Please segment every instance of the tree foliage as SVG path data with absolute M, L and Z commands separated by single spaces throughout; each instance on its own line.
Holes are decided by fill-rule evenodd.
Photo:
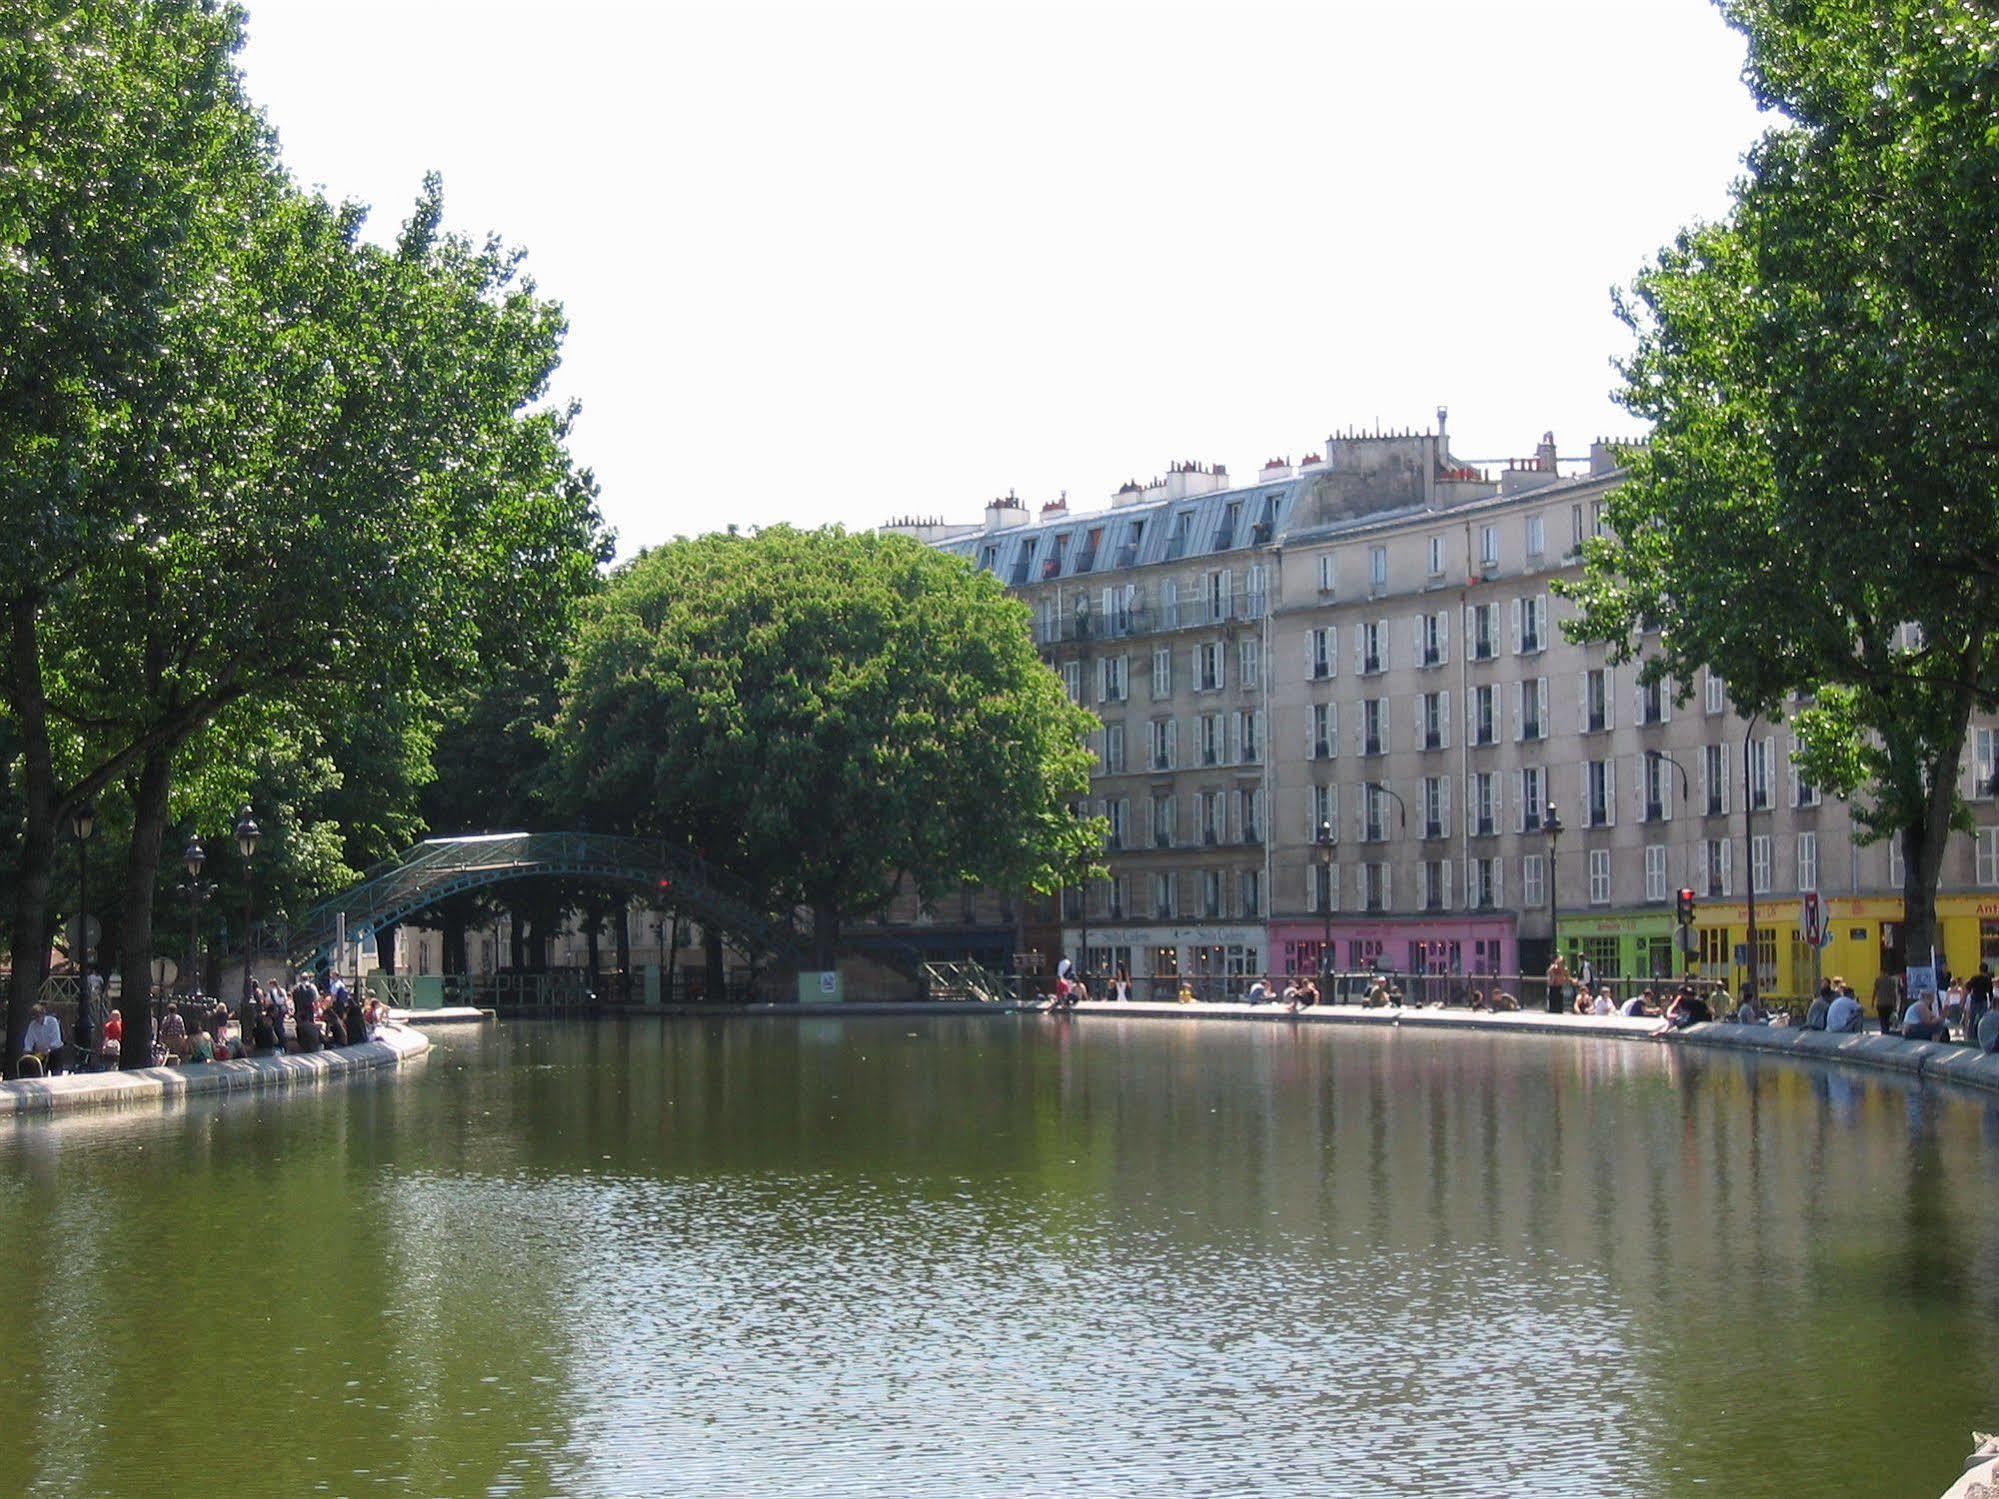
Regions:
M 558 800 L 595 828 L 683 839 L 769 893 L 774 910 L 803 905 L 814 910 L 819 962 L 828 963 L 839 922 L 883 903 L 903 874 L 927 897 L 965 883 L 1051 890 L 1072 874 L 1094 829 L 1069 810 L 1088 787 L 1090 714 L 1071 704 L 1031 646 L 1025 610 L 990 577 L 907 538 L 774 528 L 751 536 L 711 535 L 645 553 L 613 578 L 582 626 L 556 730 Z
M 1605 502 L 1613 537 L 1587 546 L 1576 634 L 1612 642 L 1627 658 L 1656 626 L 1647 670 L 1688 686 L 1700 667 L 1720 671 L 1740 712 L 1779 713 L 1792 692 L 1816 698 L 1797 718 L 1809 775 L 1855 796 L 1862 827 L 1903 837 L 1911 950 L 1933 941 L 1935 881 L 1948 832 L 1962 820 L 1958 769 L 1970 711 L 1999 702 L 1999 652 L 1993 648 L 1999 585 L 1999 277 L 1999 16 L 1979 0 L 1719 0 L 1750 46 L 1747 80 L 1759 103 L 1784 117 L 1754 148 L 1726 220 L 1684 230 L 1618 302 L 1638 341 L 1623 367 L 1622 402 L 1654 424 L 1650 444 L 1630 454 L 1631 476 Z

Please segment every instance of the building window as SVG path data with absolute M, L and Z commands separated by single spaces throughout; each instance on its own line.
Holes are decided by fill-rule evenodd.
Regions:
M 1309 804 L 1309 823 L 1306 833 L 1306 841 L 1315 845 L 1319 842 L 1322 827 L 1330 831 L 1331 842 L 1338 843 L 1339 830 L 1337 786 L 1316 783 L 1311 789 Z
M 1534 654 L 1544 649 L 1548 643 L 1547 620 L 1548 601 L 1546 595 L 1535 595 L 1515 599 L 1513 603 L 1515 646 L 1515 654 Z
M 1488 602 L 1473 606 L 1471 613 L 1471 658 L 1478 661 L 1492 660 L 1496 654 L 1497 606 Z
M 1107 914 L 1111 920 L 1125 920 L 1128 912 L 1128 878 L 1122 875 L 1112 876 L 1108 883 Z M 1122 965 L 1128 970 L 1129 960 L 1128 949 Z
M 1517 773 L 1519 784 L 1519 832 L 1537 832 L 1542 829 L 1545 809 L 1545 768 L 1537 766 L 1525 768 Z
M 1468 695 L 1468 731 L 1472 746 L 1489 746 L 1496 743 L 1496 704 L 1497 688 L 1490 684 L 1472 688 Z
M 1065 693 L 1071 701 L 1080 704 L 1084 702 L 1083 667 L 1082 662 L 1073 660 L 1062 663 L 1061 672 Z
M 1245 690 L 1253 690 L 1258 686 L 1260 679 L 1261 642 L 1254 639 L 1245 639 L 1239 644 L 1239 684 Z
M 1820 806 L 1820 789 L 1812 782 L 1800 763 L 1800 746 L 1796 740 L 1791 740 L 1790 759 L 1792 798 L 1792 805 L 1802 809 Z M 1984 794 L 1989 796 L 1991 791 L 1988 777 Z M 1993 731 L 1981 729 L 1980 734 L 1988 735 Z M 1973 794 L 1979 794 L 1975 785 Z
M 1389 866 L 1383 862 L 1370 862 L 1360 866 L 1364 910 L 1371 912 L 1381 912 L 1390 909 L 1390 895 Z
M 1360 625 L 1357 630 L 1357 653 L 1360 673 L 1365 674 L 1376 674 L 1386 670 L 1386 622 L 1368 622 Z
M 1172 690 L 1172 678 L 1173 652 L 1171 648 L 1163 647 L 1154 650 L 1151 683 L 1151 695 L 1155 701 L 1170 697 Z
M 1611 691 L 1612 687 L 1609 668 L 1596 668 L 1582 672 L 1579 730 L 1586 733 L 1605 731 L 1612 727 Z
M 1315 914 L 1339 911 L 1338 866 L 1319 859 L 1310 865 L 1307 886 L 1307 908 Z
M 1654 844 L 1644 847 L 1644 860 L 1645 900 L 1650 903 L 1663 903 L 1668 897 L 1668 881 L 1667 850 L 1665 845 Z
M 1672 767 L 1662 758 L 1648 755 L 1641 758 L 1644 806 L 1643 821 L 1658 822 L 1670 820 L 1671 815 Z
M 1440 690 L 1420 695 L 1417 701 L 1417 715 L 1420 748 L 1427 750 L 1448 748 L 1448 693 Z
M 1103 767 L 1106 774 L 1121 774 L 1126 770 L 1125 736 L 1124 724 L 1106 724 L 1104 731 Z
M 1975 835 L 1975 880 L 1980 887 L 1991 887 L 1999 884 L 1999 828 L 1979 828 Z
M 1640 683 L 1638 689 L 1638 723 L 1642 726 L 1658 725 L 1670 720 L 1670 708 L 1671 694 L 1665 679 L 1653 681 Z
M 1771 771 L 1774 758 L 1773 741 L 1766 739 L 1750 743 L 1748 757 L 1748 791 L 1750 807 L 1755 810 L 1767 810 L 1771 803 L 1770 793 Z
M 1770 890 L 1772 881 L 1772 857 L 1771 840 L 1768 835 L 1755 835 L 1750 841 L 1752 890 L 1757 894 L 1766 894 Z
M 1703 840 L 1701 844 L 1701 885 L 1703 895 L 1710 898 L 1732 896 L 1731 858 L 1732 844 L 1728 839 L 1715 840 Z
M 1813 832 L 1799 833 L 1797 840 L 1798 887 L 1801 892 L 1818 890 L 1818 865 L 1817 834 Z
M 1498 527 L 1494 525 L 1484 525 L 1480 531 L 1480 563 L 1482 568 L 1487 569 L 1497 568 L 1499 561 L 1499 534 Z
M 1330 759 L 1337 755 L 1337 705 L 1332 703 L 1319 703 L 1311 705 L 1310 715 L 1308 756 L 1313 759 Z
M 1198 718 L 1199 740 L 1199 763 L 1203 766 L 1215 766 L 1224 762 L 1224 719 L 1220 713 L 1205 713 Z
M 1261 889 L 1261 870 L 1250 869 L 1240 871 L 1238 875 L 1238 896 L 1240 915 L 1245 918 L 1255 918 L 1262 914 Z
M 1434 912 L 1450 909 L 1451 863 L 1447 860 L 1427 860 L 1417 864 L 1418 902 L 1421 909 Z
M 1901 833 L 1895 833 L 1888 841 L 1888 883 L 1891 890 L 1901 891 L 1905 882 L 1905 864 Z
M 1337 668 L 1337 627 L 1327 626 L 1307 630 L 1306 637 L 1308 679 L 1325 680 L 1335 676 Z
M 1584 762 L 1585 827 L 1606 827 L 1614 824 L 1615 791 L 1614 786 L 1614 762 L 1608 759 Z
M 1318 558 L 1318 592 L 1330 597 L 1336 593 L 1336 578 L 1335 555 L 1329 552 L 1321 554 Z
M 1104 811 L 1108 825 L 1108 847 L 1112 850 L 1122 850 L 1125 846 L 1125 833 L 1128 822 L 1129 802 L 1127 798 L 1106 799 Z
M 1999 790 L 1995 785 L 1995 777 L 1999 775 L 1999 730 L 1982 726 L 1973 730 L 1973 760 L 1972 785 L 1969 791 L 1970 798 L 1976 800 L 1991 800 Z M 1796 749 L 1794 742 L 1793 754 L 1795 762 Z
M 1381 786 L 1371 783 L 1365 786 L 1362 810 L 1362 841 L 1373 843 L 1385 841 L 1386 835 L 1385 809 L 1388 801 Z
M 1448 659 L 1448 611 L 1438 611 L 1417 616 L 1415 640 L 1419 665 L 1426 668 L 1445 664 Z
M 1499 904 L 1500 863 L 1497 859 L 1486 857 L 1467 860 L 1466 898 L 1468 907 L 1479 910 L 1491 910 Z
M 1261 761 L 1261 730 L 1262 714 L 1257 711 L 1240 711 L 1235 712 L 1233 724 L 1237 751 L 1236 763 L 1254 764 Z
M 1604 905 L 1609 903 L 1611 898 L 1611 852 L 1607 849 L 1591 849 L 1589 853 L 1589 902 L 1594 905 Z
M 1468 781 L 1467 835 L 1476 837 L 1491 836 L 1497 833 L 1496 778 L 1492 772 L 1477 772 Z
M 1150 725 L 1150 766 L 1155 771 L 1169 771 L 1177 768 L 1177 723 L 1173 720 L 1154 720 Z
M 1726 746 L 1708 745 L 1702 748 L 1700 763 L 1701 793 L 1705 814 L 1709 816 L 1724 815 L 1730 811 L 1730 766 Z
M 1448 780 L 1442 777 L 1425 777 L 1422 782 L 1421 797 L 1423 831 L 1422 836 L 1428 839 L 1439 839 L 1448 835 Z
M 1709 715 L 1718 715 L 1724 712 L 1726 707 L 1726 692 L 1725 681 L 1711 669 L 1705 672 L 1704 693 L 1704 710 Z
M 1539 677 L 1514 684 L 1515 741 L 1532 741 L 1546 739 L 1549 729 L 1547 677 Z
M 1099 702 L 1124 702 L 1127 696 L 1128 657 L 1121 655 L 1102 657 L 1100 661 Z
M 1428 576 L 1433 579 L 1440 578 L 1445 574 L 1445 541 L 1441 535 L 1433 535 L 1427 541 Z
M 1370 546 L 1369 551 L 1369 572 L 1371 589 L 1376 592 L 1385 590 L 1387 583 L 1387 551 L 1385 546 Z
M 1177 915 L 1177 872 L 1157 873 L 1153 876 L 1154 898 L 1154 917 L 1159 920 L 1171 920 Z
M 1172 848 L 1175 841 L 1175 799 L 1169 794 L 1160 794 L 1152 797 L 1152 843 L 1155 848 Z
M 1528 516 L 1525 521 L 1525 554 L 1530 558 L 1539 559 L 1545 554 L 1545 529 L 1543 516 L 1538 514 Z
M 1222 843 L 1225 834 L 1226 810 L 1223 793 L 1219 791 L 1196 793 L 1195 799 L 1199 820 L 1201 843 L 1207 846 L 1216 846 Z
M 1544 855 L 1530 854 L 1522 858 L 1522 903 L 1526 909 L 1537 909 L 1545 904 L 1546 898 L 1544 875 Z
M 1199 691 L 1220 691 L 1225 683 L 1224 647 L 1221 641 L 1209 641 L 1198 645 L 1196 652 L 1197 666 L 1195 687 Z
M 1389 701 L 1384 698 L 1363 699 L 1362 753 L 1371 757 L 1387 753 L 1389 743 L 1387 706 Z

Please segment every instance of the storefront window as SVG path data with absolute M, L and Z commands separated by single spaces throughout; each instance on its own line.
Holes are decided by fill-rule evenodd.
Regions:
M 1315 973 L 1319 971 L 1321 953 L 1325 946 L 1319 940 L 1307 941 L 1287 941 L 1284 946 L 1284 971 L 1289 974 Z
M 1980 961 L 1990 962 L 1999 968 L 1999 920 L 1982 919 L 1980 923 Z
M 1179 957 L 1177 947 L 1167 946 L 1151 948 L 1151 972 L 1157 977 L 1177 977 L 1180 971 Z
M 1732 962 L 1731 948 L 1728 939 L 1729 933 L 1727 928 L 1698 928 L 1698 960 L 1704 972 L 1713 977 L 1715 969 L 1724 968 Z
M 1349 943 L 1349 968 L 1354 971 L 1363 971 L 1375 968 L 1378 964 L 1382 949 L 1382 942 L 1377 939 L 1352 939 Z
M 1642 959 L 1646 976 L 1657 978 L 1671 977 L 1673 972 L 1673 949 L 1671 939 L 1666 937 L 1650 937 L 1643 940 L 1641 944 Z
M 1616 937 L 1589 937 L 1580 940 L 1579 945 L 1582 954 L 1590 964 L 1597 980 L 1622 978 L 1620 943 Z

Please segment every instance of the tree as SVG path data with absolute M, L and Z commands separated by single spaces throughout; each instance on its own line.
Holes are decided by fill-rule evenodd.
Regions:
M 1786 117 L 1753 149 L 1726 221 L 1683 231 L 1618 302 L 1638 341 L 1623 366 L 1622 402 L 1655 425 L 1650 443 L 1630 454 L 1631 475 L 1605 502 L 1613 537 L 1587 545 L 1573 632 L 1631 657 L 1656 626 L 1644 672 L 1688 686 L 1701 667 L 1722 673 L 1738 711 L 1777 714 L 1792 692 L 1815 698 L 1796 718 L 1807 775 L 1856 797 L 1856 819 L 1870 834 L 1903 839 L 1908 949 L 1918 953 L 1935 944 L 1935 887 L 1949 832 L 1964 823 L 1959 770 L 1970 712 L 1999 703 L 1999 652 L 1993 648 L 1999 560 L 1999 253 L 1999 26 L 1982 0 L 1719 0 L 1750 45 L 1747 79 L 1760 104 Z
M 198 0 L 36 0 L 1 60 L 50 121 L 25 135 L 34 182 L 0 172 L 0 252 L 15 233 L 18 255 L 0 254 L 0 310 L 31 315 L 27 328 L 0 331 L 0 488 L 15 546 L 0 574 L 8 708 L 21 739 L 24 816 L 14 930 L 41 929 L 54 830 L 64 807 L 129 777 L 134 818 L 122 922 L 125 973 L 144 974 L 150 959 L 152 901 L 179 755 L 202 728 L 239 703 L 314 713 L 316 695 L 445 692 L 527 631 L 562 628 L 570 601 L 589 586 L 602 543 L 590 477 L 575 471 L 564 446 L 573 412 L 538 407 L 561 345 L 562 315 L 521 274 L 519 253 L 443 233 L 441 192 L 430 180 L 393 247 L 362 243 L 363 211 L 297 189 L 241 90 L 230 58 L 240 39 L 240 13 Z M 39 973 L 18 963 L 9 1004 L 9 1057 L 15 1055 Z M 73 347 L 102 345 L 102 368 L 78 369 Z
M 1071 704 L 1031 646 L 1025 609 L 986 574 L 906 538 L 775 528 L 752 536 L 712 535 L 671 544 L 633 560 L 587 611 L 569 673 L 554 742 L 559 802 L 603 828 L 682 840 L 768 894 L 772 910 L 811 909 L 816 964 L 830 968 L 842 921 L 880 905 L 905 873 L 926 898 L 967 882 L 1051 891 L 1072 876 L 1083 848 L 1101 846 L 1101 825 L 1076 819 L 1069 806 L 1087 790 L 1094 716 Z

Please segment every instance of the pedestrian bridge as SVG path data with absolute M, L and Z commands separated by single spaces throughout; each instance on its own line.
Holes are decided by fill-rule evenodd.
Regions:
M 297 934 L 296 948 L 300 953 L 330 952 L 343 922 L 350 941 L 408 919 L 448 896 L 524 878 L 558 877 L 644 895 L 726 933 L 747 951 L 769 955 L 795 945 L 799 936 L 791 926 L 770 916 L 754 892 L 694 854 L 664 841 L 578 832 L 498 834 L 430 839 L 366 871 L 359 884 L 318 904 L 308 913 Z

